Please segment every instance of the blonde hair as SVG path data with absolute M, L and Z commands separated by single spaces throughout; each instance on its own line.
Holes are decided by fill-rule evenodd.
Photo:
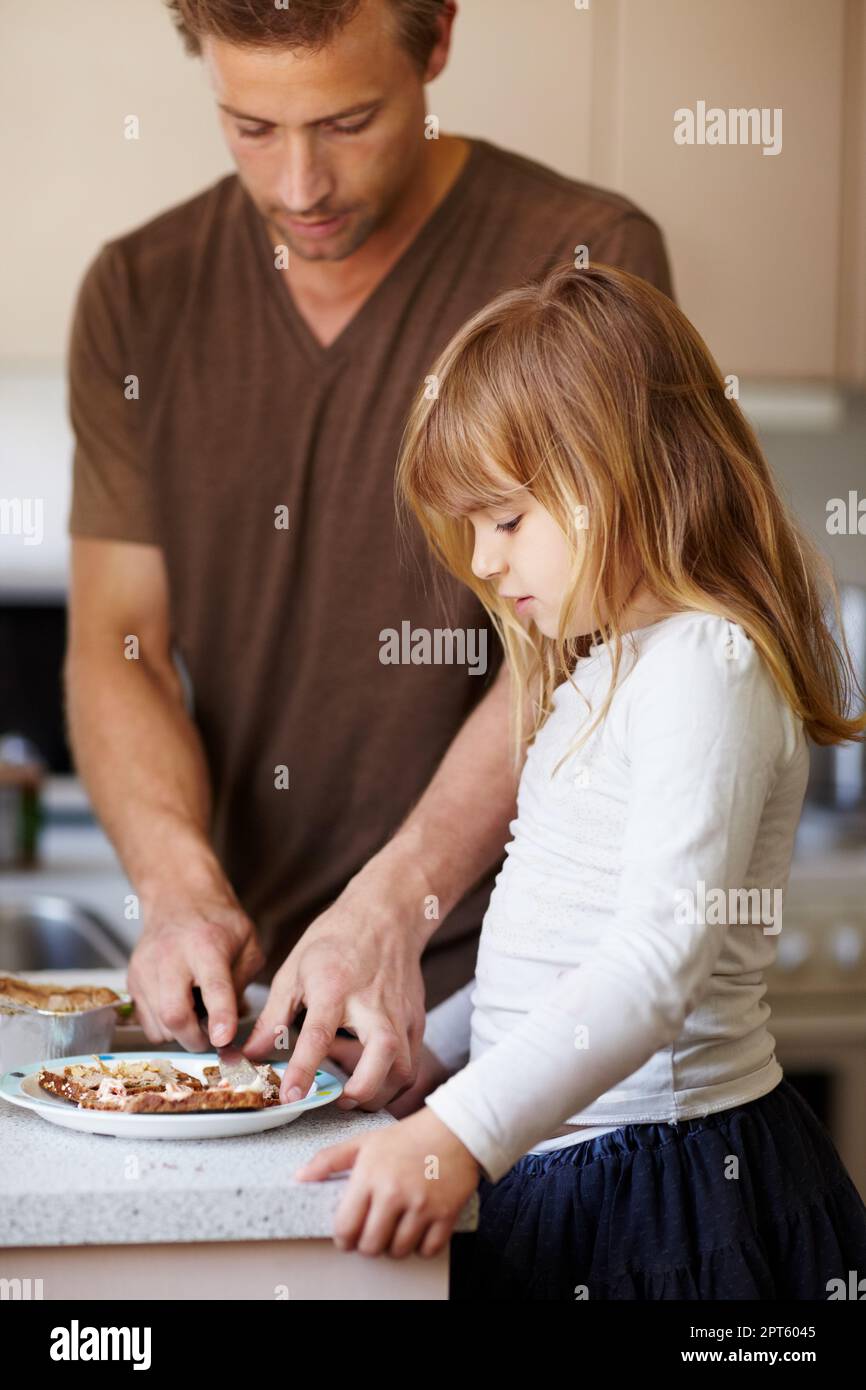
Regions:
M 501 294 L 467 321 L 440 354 L 414 400 L 401 445 L 396 474 L 398 516 L 406 529 L 414 512 L 436 558 L 479 597 L 500 637 L 512 676 L 514 765 L 551 711 L 552 695 L 593 641 L 610 647 L 611 684 L 596 718 L 575 745 L 581 745 L 607 713 L 620 670 L 623 635 L 618 625 L 623 556 L 631 557 L 647 587 L 666 608 L 716 613 L 740 625 L 759 651 L 790 708 L 818 745 L 863 739 L 866 715 L 853 713 L 853 701 L 864 698 L 843 632 L 838 593 L 828 566 L 787 511 L 750 425 L 732 398 L 704 341 L 672 300 L 645 281 L 606 264 L 578 270 L 565 263 L 539 281 Z M 510 488 L 528 490 L 555 518 L 572 547 L 573 571 L 555 640 L 524 626 L 493 585 L 472 573 L 473 529 L 466 513 L 507 503 Z M 592 632 L 570 638 L 583 579 L 591 584 Z M 832 607 L 840 639 L 831 633 L 825 610 Z

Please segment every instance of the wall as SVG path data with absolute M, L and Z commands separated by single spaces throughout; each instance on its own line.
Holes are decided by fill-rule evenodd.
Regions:
M 0 153 L 8 197 L 0 278 L 0 487 L 1 495 L 45 497 L 45 542 L 24 548 L 16 537 L 0 536 L 0 589 L 63 588 L 68 545 L 65 534 L 71 440 L 65 416 L 63 360 L 70 313 L 79 278 L 100 244 L 213 182 L 233 167 L 221 140 L 205 70 L 185 53 L 160 0 L 47 0 L 25 4 L 0 4 Z M 594 0 L 583 13 L 564 0 L 468 0 L 459 8 L 452 59 L 443 75 L 428 88 L 428 105 L 447 130 L 479 135 L 578 177 L 620 188 L 653 212 L 673 198 L 669 152 L 650 158 L 639 122 L 619 133 L 604 121 L 645 109 L 647 122 L 660 121 L 657 92 L 680 82 L 684 105 L 703 92 L 701 64 L 683 66 L 683 51 L 726 44 L 748 78 L 752 51 L 779 37 L 779 99 L 796 101 L 797 73 L 806 68 L 818 25 L 830 46 L 839 41 L 840 0 L 816 8 L 799 0 L 638 0 Z M 710 345 L 729 343 L 736 318 L 759 292 L 762 274 L 778 273 L 773 246 L 762 241 L 760 198 L 735 199 L 736 187 L 722 185 L 735 224 L 756 241 L 751 272 L 736 295 L 723 291 L 713 265 L 701 261 L 702 198 L 683 185 L 677 211 L 664 220 L 680 301 L 686 311 L 699 292 L 708 295 L 714 317 Z M 832 421 L 840 402 L 830 393 L 818 408 L 829 410 L 829 428 L 816 435 L 788 423 L 787 433 L 767 435 L 768 451 L 798 509 L 806 511 L 820 534 L 825 499 L 864 484 L 864 419 L 853 396 L 849 423 Z M 836 538 L 831 550 L 844 578 L 866 580 L 863 537 Z M 840 151 L 808 145 L 810 189 L 819 200 Z M 819 264 L 801 272 L 812 296 L 836 293 Z M 141 120 L 141 140 L 123 139 L 123 119 L 133 113 Z M 830 91 L 815 130 L 825 132 L 839 96 Z M 792 6 L 810 22 L 806 27 L 783 23 Z M 769 334 L 784 344 L 786 325 L 770 325 Z M 862 202 L 864 179 L 845 191 Z M 744 86 L 729 99 L 757 100 Z M 728 150 L 725 154 L 750 159 L 755 150 Z M 863 295 L 865 287 L 850 285 L 844 292 Z

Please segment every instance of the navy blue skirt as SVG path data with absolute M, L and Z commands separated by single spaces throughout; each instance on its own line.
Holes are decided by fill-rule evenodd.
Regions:
M 521 1158 L 495 1185 L 481 1179 L 479 1230 L 451 1237 L 451 1299 L 610 1300 L 827 1300 L 830 1280 L 866 1277 L 866 1209 L 828 1133 L 801 1094 L 784 1078 L 770 1093 L 746 1104 L 677 1124 L 629 1124 L 583 1143 Z

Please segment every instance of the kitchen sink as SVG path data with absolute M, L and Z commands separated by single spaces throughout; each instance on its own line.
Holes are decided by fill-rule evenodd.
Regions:
M 0 971 L 12 973 L 25 971 L 91 968 L 122 968 L 127 965 L 130 953 L 125 943 L 100 917 L 70 900 L 58 896 L 38 895 L 18 903 L 0 903 Z

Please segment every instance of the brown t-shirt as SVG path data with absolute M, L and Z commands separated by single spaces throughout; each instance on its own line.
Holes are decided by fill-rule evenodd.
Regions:
M 306 927 L 390 837 L 422 793 L 462 722 L 489 688 L 501 660 L 499 645 L 476 599 L 453 583 L 447 612 L 434 599 L 423 542 L 416 540 L 417 563 L 398 546 L 394 524 L 393 471 L 408 405 L 438 352 L 468 316 L 503 290 L 543 274 L 585 242 L 592 260 L 624 266 L 672 293 L 659 227 L 625 198 L 572 179 L 476 138 L 457 178 L 412 242 L 331 346 L 321 346 L 297 310 L 276 265 L 269 232 L 235 174 L 104 246 L 91 262 L 80 289 L 70 341 L 69 404 L 76 441 L 70 532 L 161 546 L 168 571 L 174 640 L 192 683 L 194 716 L 206 751 L 214 795 L 213 840 L 226 872 L 261 934 L 269 979 Z M 465 983 L 473 973 L 478 933 L 498 863 L 442 924 L 423 956 L 428 1008 Z M 487 643 L 487 673 L 471 674 L 483 647 L 440 648 L 440 663 L 384 662 L 384 629 L 400 635 L 390 654 L 410 657 L 416 632 L 463 628 Z

